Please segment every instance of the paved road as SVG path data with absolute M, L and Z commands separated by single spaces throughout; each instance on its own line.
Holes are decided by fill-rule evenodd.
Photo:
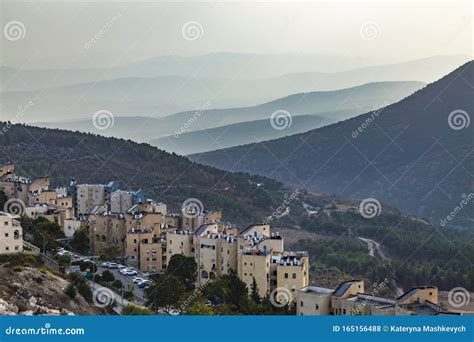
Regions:
M 97 262 L 98 272 L 101 273 L 106 270 L 108 270 L 112 272 L 115 278 L 121 280 L 125 291 L 127 289 L 128 285 L 133 285 L 134 287 L 134 293 L 136 297 L 138 302 L 143 302 L 144 296 L 144 292 L 142 288 L 139 288 L 137 284 L 133 283 L 132 278 L 133 280 L 134 276 L 126 276 L 121 274 L 118 269 L 110 269 L 102 267 L 100 262 Z M 138 277 L 145 278 L 141 272 L 138 272 L 137 278 Z

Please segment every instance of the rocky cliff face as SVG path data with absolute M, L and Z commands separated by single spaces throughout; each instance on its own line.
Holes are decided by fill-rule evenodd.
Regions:
M 40 269 L 27 267 L 20 271 L 15 271 L 8 267 L 0 266 L 0 315 L 95 315 L 104 314 L 101 309 L 89 303 L 82 297 L 78 293 L 73 301 L 63 292 L 69 281 L 44 269 Z

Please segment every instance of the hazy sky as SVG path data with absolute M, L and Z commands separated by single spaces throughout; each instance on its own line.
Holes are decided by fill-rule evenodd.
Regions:
M 471 0 L 463 1 L 347 1 L 282 3 L 269 1 L 257 2 L 153 2 L 66 1 L 58 2 L 30 0 L 25 2 L 1 0 L 2 48 L 1 64 L 25 68 L 107 66 L 127 63 L 131 61 L 169 54 L 192 55 L 223 51 L 230 52 L 312 54 L 342 54 L 370 58 L 380 63 L 393 62 L 442 54 L 472 54 L 473 9 Z M 18 26 L 23 39 L 7 39 L 6 26 L 13 21 Z M 189 32 L 183 34 L 183 28 L 190 22 Z

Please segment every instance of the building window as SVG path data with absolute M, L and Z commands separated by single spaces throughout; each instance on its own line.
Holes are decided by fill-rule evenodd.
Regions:
M 285 273 L 284 278 L 287 279 L 288 279 L 288 273 Z
M 319 304 L 315 304 L 315 309 L 318 310 L 319 310 Z
M 293 279 L 296 279 L 296 273 L 293 273 L 292 276 Z
M 300 307 L 303 307 L 304 306 L 303 301 L 300 301 Z

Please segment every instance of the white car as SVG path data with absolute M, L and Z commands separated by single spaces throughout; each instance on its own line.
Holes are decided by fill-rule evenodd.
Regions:
M 124 269 L 122 273 L 123 274 L 129 276 L 135 276 L 139 273 L 137 271 L 130 269 Z
M 135 277 L 132 279 L 133 283 L 137 283 L 137 284 L 141 282 L 143 282 L 146 280 L 144 279 L 139 277 Z
M 119 264 L 118 263 L 118 268 L 121 270 L 127 268 L 125 265 Z
M 110 261 L 108 268 L 113 269 L 118 269 L 119 267 L 117 263 L 111 262 Z
M 110 262 L 103 262 L 101 266 L 105 268 L 109 268 Z

